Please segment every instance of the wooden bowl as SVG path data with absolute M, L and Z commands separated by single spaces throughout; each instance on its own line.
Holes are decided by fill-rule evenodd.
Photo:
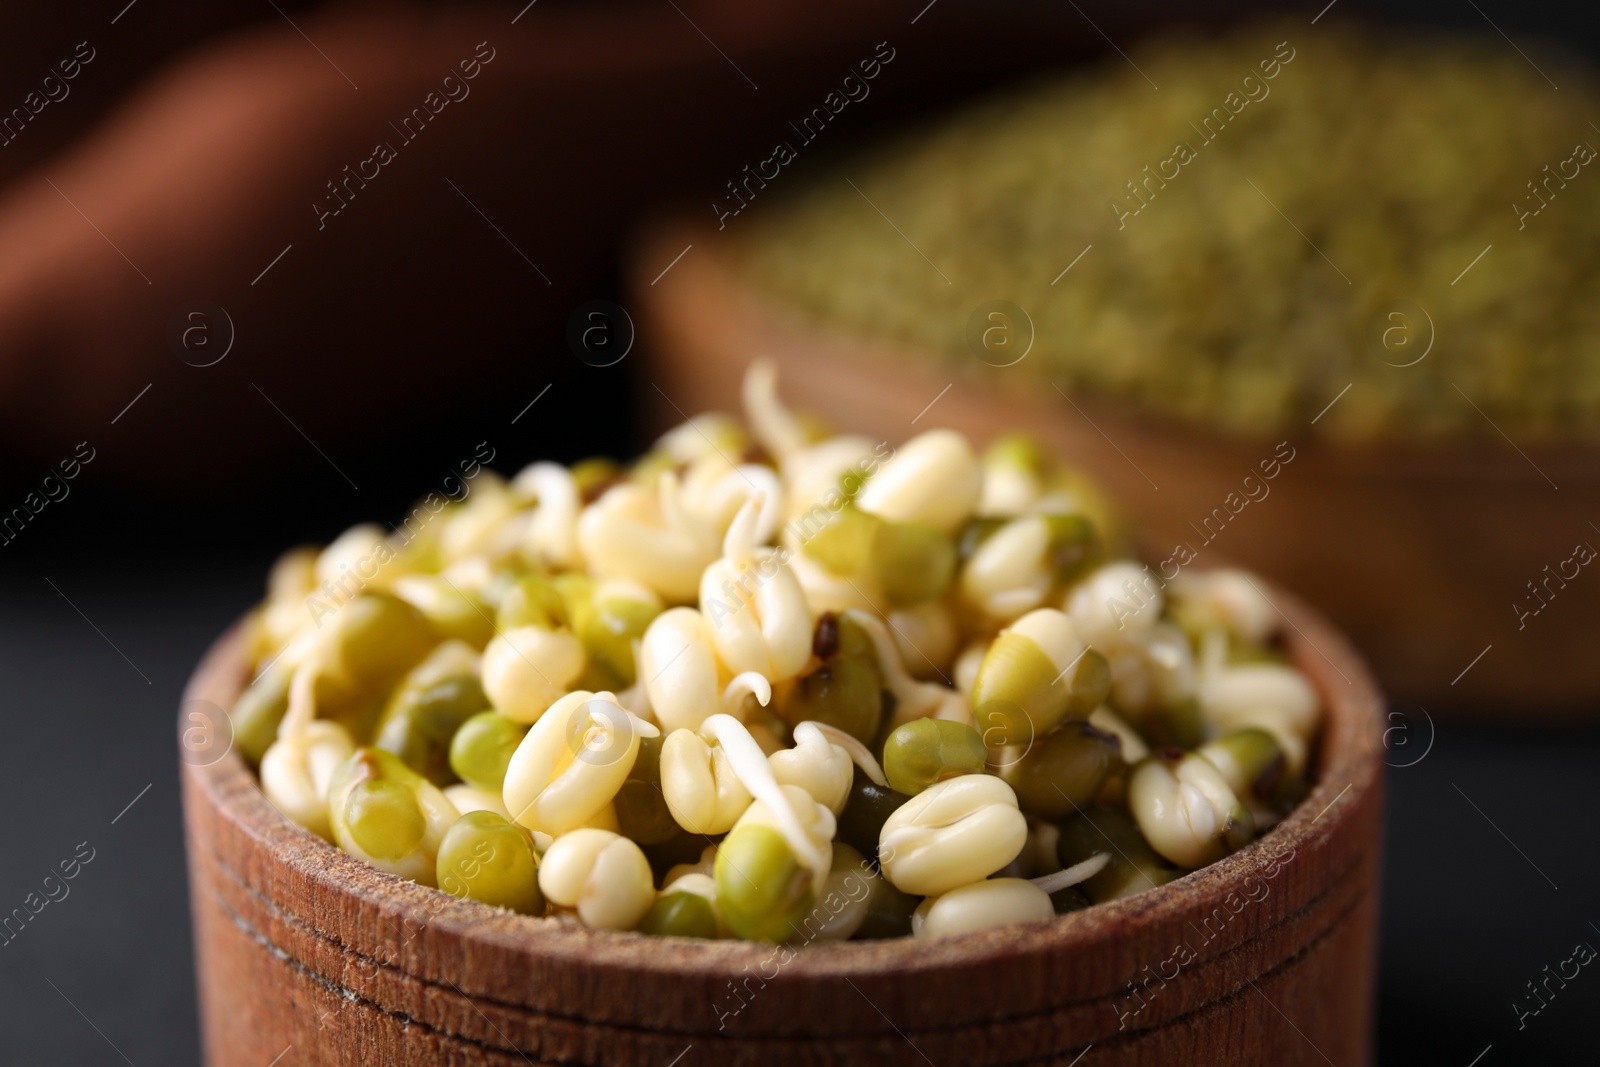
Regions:
M 871 434 L 892 426 L 896 436 L 945 425 L 981 441 L 1025 429 L 1106 485 L 1135 520 L 1157 562 L 1181 544 L 1194 548 L 1201 567 L 1234 559 L 1306 597 L 1355 638 L 1389 693 L 1431 706 L 1547 719 L 1593 712 L 1600 699 L 1600 674 L 1590 667 L 1590 651 L 1600 639 L 1600 577 L 1550 578 L 1582 541 L 1600 547 L 1600 448 L 1579 446 L 1519 450 L 1491 432 L 1487 441 L 1435 446 L 1345 448 L 1314 441 L 1309 424 L 1278 441 L 1240 442 L 1155 422 L 1085 397 L 1068 398 L 1022 366 L 994 367 L 974 357 L 958 360 L 888 346 L 824 328 L 758 292 L 741 278 L 710 228 L 668 224 L 648 234 L 632 254 L 632 286 L 649 378 L 671 404 L 646 387 L 660 429 L 682 420 L 681 411 L 739 410 L 738 392 L 745 366 L 758 355 L 777 362 L 784 397 L 849 429 Z M 694 248 L 652 285 L 662 268 L 691 243 Z M 1276 478 L 1262 480 L 1262 462 L 1279 464 Z M 1513 605 L 1533 609 L 1548 606 L 1521 618 Z M 1547 585 L 1535 599 L 1528 582 Z
M 269 804 L 236 752 L 202 765 L 185 753 L 183 790 L 205 1058 L 210 1067 L 263 1067 L 288 1050 L 285 1064 L 620 1065 L 624 1067 L 857 1064 L 1300 1065 L 1369 1063 L 1383 783 L 1378 690 L 1343 638 L 1290 595 L 1273 593 L 1292 624 L 1288 652 L 1321 692 L 1328 713 L 1314 760 L 1318 783 L 1301 807 L 1263 838 L 1225 860 L 1146 894 L 1041 922 L 923 942 L 906 939 L 786 948 L 730 941 L 703 942 L 604 932 L 502 912 L 380 873 L 288 822 Z M 186 690 L 186 710 L 230 707 L 246 679 L 238 628 L 211 648 Z

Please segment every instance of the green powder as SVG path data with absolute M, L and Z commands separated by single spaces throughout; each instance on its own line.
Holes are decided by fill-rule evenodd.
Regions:
M 798 195 L 741 219 L 735 256 L 757 286 L 816 319 L 1001 375 L 1031 376 L 1168 417 L 1250 437 L 1297 429 L 1344 440 L 1494 432 L 1484 418 L 1519 440 L 1595 435 L 1600 429 L 1600 229 L 1600 99 L 1586 75 L 1536 56 L 1559 90 L 1503 40 L 1433 40 L 1413 30 L 1378 32 L 1294 25 L 1206 42 L 1162 40 L 1078 74 L 983 103 L 867 158 L 848 162 Z M 1002 371 L 981 366 L 966 340 L 975 308 L 1000 299 L 1025 309 L 1037 335 L 1027 359 Z

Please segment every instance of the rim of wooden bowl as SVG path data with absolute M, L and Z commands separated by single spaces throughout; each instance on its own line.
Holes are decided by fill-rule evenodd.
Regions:
M 1054 918 L 930 940 L 907 938 L 801 946 L 785 970 L 812 979 L 845 978 L 888 971 L 903 975 L 958 969 L 1032 953 L 1087 952 L 1103 949 L 1130 928 L 1192 912 L 1198 899 L 1221 901 L 1261 873 L 1264 847 L 1300 851 L 1351 834 L 1371 835 L 1371 805 L 1381 793 L 1384 759 L 1380 731 L 1381 694 L 1359 657 L 1332 625 L 1284 591 L 1269 593 L 1288 625 L 1285 636 L 1289 659 L 1310 677 L 1324 704 L 1321 733 L 1312 757 L 1318 779 L 1306 799 L 1282 822 L 1241 851 L 1156 889 Z M 299 880 L 333 896 L 346 897 L 401 928 L 409 924 L 483 946 L 613 975 L 620 971 L 735 978 L 773 955 L 774 945 L 727 940 L 703 941 L 594 930 L 552 919 L 517 915 L 453 897 L 377 870 L 291 823 L 267 801 L 240 755 L 230 749 L 222 758 L 203 766 L 185 762 L 183 770 L 212 809 L 248 840 L 275 869 L 251 871 L 246 885 L 268 895 L 276 879 Z M 229 708 L 246 681 L 241 624 L 236 624 L 209 649 L 187 686 L 183 699 Z M 407 955 L 408 972 L 430 978 L 425 952 Z M 433 975 L 465 991 L 479 984 L 469 975 Z M 318 916 L 295 915 L 323 935 L 345 945 L 340 933 L 318 926 Z M 1350 843 L 1357 849 L 1378 847 L 1373 841 Z

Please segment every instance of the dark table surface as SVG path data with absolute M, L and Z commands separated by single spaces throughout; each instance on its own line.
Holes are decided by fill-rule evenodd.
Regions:
M 57 897 L 0 947 L 0 1064 L 184 1064 L 198 1062 L 195 997 L 179 802 L 176 713 L 181 686 L 209 642 L 257 596 L 268 553 L 256 548 L 237 553 L 242 562 L 153 564 L 133 572 L 110 563 L 116 530 L 107 529 L 107 545 L 40 557 L 4 574 L 0 595 L 0 677 L 5 705 L 0 804 L 10 826 L 0 876 L 0 911 L 22 906 L 62 861 L 93 854 Z M 1391 771 L 1385 861 L 1378 1045 L 1386 1064 L 1594 1063 L 1600 1060 L 1592 1019 L 1600 1006 L 1600 975 L 1584 968 L 1520 1026 L 1515 1004 L 1536 1007 L 1524 983 L 1542 979 L 1583 942 L 1600 947 L 1600 862 L 1594 829 L 1600 730 L 1552 732 L 1463 725 L 1444 719 L 1423 759 Z M 1392 763 L 1415 761 L 1426 745 L 1427 722 L 1412 716 L 1406 745 L 1392 748 Z

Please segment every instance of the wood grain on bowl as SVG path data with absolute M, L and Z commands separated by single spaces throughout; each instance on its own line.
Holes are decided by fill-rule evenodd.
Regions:
M 1336 630 L 1288 594 L 1271 592 L 1290 622 L 1288 653 L 1319 689 L 1328 710 L 1314 760 L 1318 785 L 1290 817 L 1245 850 L 1158 890 L 1046 921 L 923 942 L 906 939 L 785 948 L 732 941 L 700 942 L 604 932 L 498 911 L 381 873 L 303 831 L 272 809 L 236 752 L 182 774 L 205 1059 L 211 1067 L 261 1067 L 288 1049 L 295 1064 L 616 1065 L 627 1067 L 854 1064 L 919 1065 L 1078 1064 L 1082 1067 L 1183 1064 L 1360 1066 L 1369 1062 L 1382 802 L 1381 698 L 1363 665 Z M 247 679 L 237 627 L 210 650 L 184 696 L 229 708 Z
M 1600 447 L 1520 449 L 1485 427 L 1484 441 L 1355 449 L 1318 442 L 1310 424 L 1267 441 L 1243 442 L 1151 422 L 1100 400 L 1062 394 L 1038 368 L 904 350 L 819 326 L 744 282 L 709 229 L 668 224 L 650 233 L 634 251 L 633 286 L 648 377 L 671 404 L 644 390 L 661 430 L 682 420 L 680 411 L 736 410 L 744 366 L 757 357 L 776 361 L 786 397 L 849 430 L 901 438 L 937 426 L 955 427 L 981 444 L 1009 431 L 1027 431 L 1104 484 L 1135 519 L 1154 563 L 1190 549 L 1201 567 L 1235 560 L 1309 599 L 1355 639 L 1390 693 L 1432 707 L 1532 718 L 1592 714 L 1600 699 L 1600 675 L 1590 667 L 1590 651 L 1600 639 L 1600 578 L 1582 563 L 1600 544 Z M 695 248 L 655 285 L 649 284 L 664 263 L 691 242 Z

